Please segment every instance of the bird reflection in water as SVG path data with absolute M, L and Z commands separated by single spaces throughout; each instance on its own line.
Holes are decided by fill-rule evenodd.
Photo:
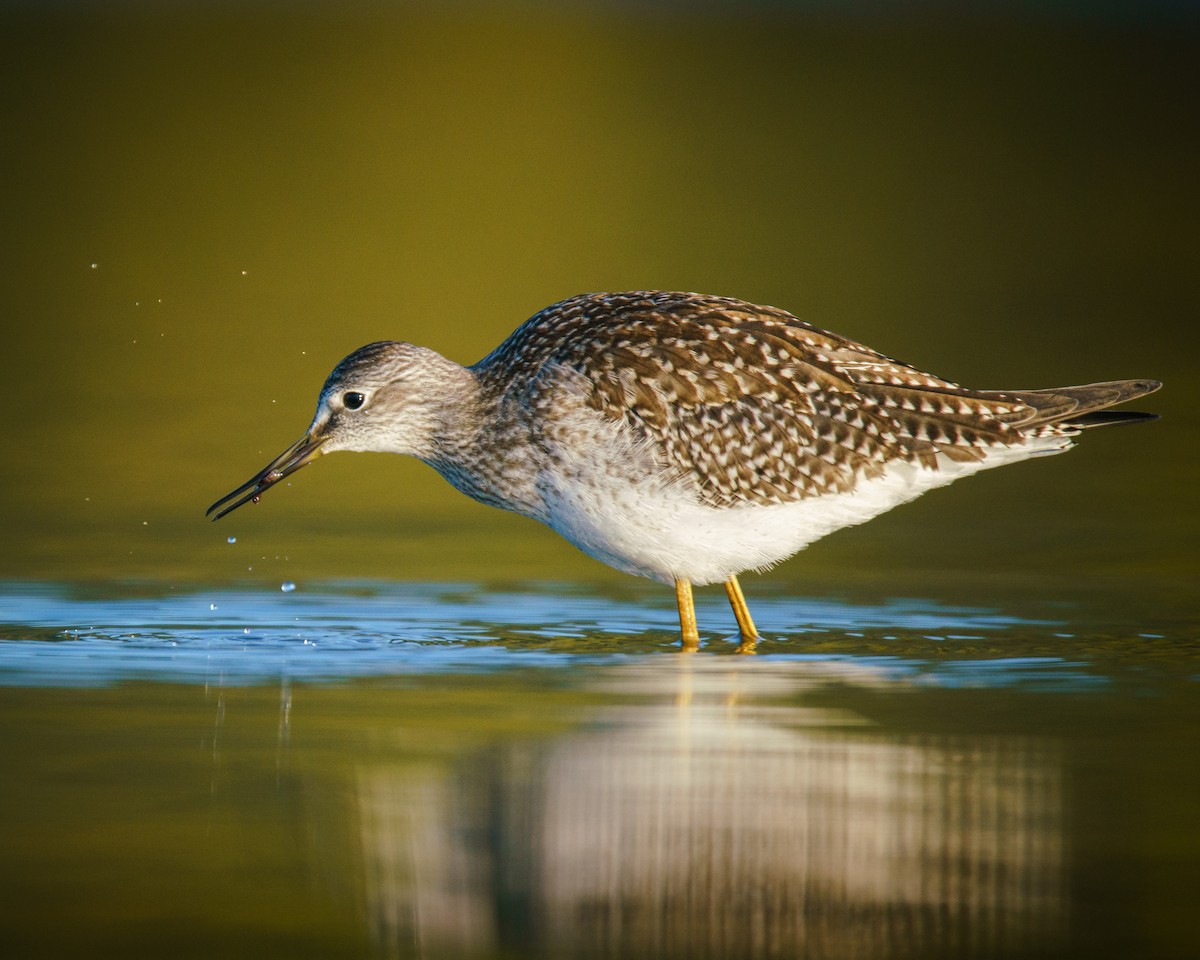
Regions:
M 850 712 L 794 706 L 805 690 L 829 683 L 874 684 L 889 682 L 868 669 L 830 662 L 738 664 L 714 659 L 621 667 L 609 676 L 616 690 L 647 696 L 603 713 L 589 730 L 467 764 L 456 775 L 419 779 L 370 770 L 359 781 L 369 901 L 377 935 L 389 955 L 491 955 L 868 958 L 901 955 L 991 956 L 1000 951 L 1049 949 L 1060 938 L 1064 910 L 1061 764 L 1055 744 L 1025 738 L 888 735 Z

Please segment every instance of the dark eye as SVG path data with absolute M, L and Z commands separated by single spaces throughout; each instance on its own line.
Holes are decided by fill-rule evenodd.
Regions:
M 362 407 L 366 399 L 364 393 L 351 391 L 343 394 L 342 399 L 345 408 L 351 410 L 356 410 Z

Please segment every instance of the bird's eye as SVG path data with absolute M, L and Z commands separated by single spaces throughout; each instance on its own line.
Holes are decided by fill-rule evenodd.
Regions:
M 360 392 L 351 391 L 343 394 L 342 400 L 346 409 L 352 410 L 356 410 L 362 407 L 365 402 L 365 395 Z

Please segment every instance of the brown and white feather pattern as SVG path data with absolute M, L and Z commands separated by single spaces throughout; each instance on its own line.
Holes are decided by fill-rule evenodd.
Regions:
M 781 310 L 730 299 L 683 293 L 637 292 L 578 296 L 547 308 L 524 323 L 484 360 L 467 369 L 426 347 L 395 341 L 370 344 L 347 356 L 327 379 L 307 434 L 247 483 L 212 506 L 219 516 L 254 498 L 318 454 L 339 450 L 375 450 L 420 457 L 472 498 L 543 521 L 593 557 L 624 571 L 661 580 L 704 584 L 777 563 L 828 533 L 869 519 L 937 487 L 986 468 L 1066 449 L 1082 427 L 1147 418 L 1147 414 L 1108 412 L 1106 407 L 1157 390 L 1157 381 L 1131 380 L 1037 391 L 972 391 L 899 363 L 848 339 L 817 329 Z
M 971 391 L 888 358 L 860 344 L 814 327 L 782 310 L 733 299 L 682 293 L 637 292 L 581 295 L 546 308 L 527 321 L 473 369 L 485 390 L 499 391 L 513 429 L 530 416 L 544 424 L 546 410 L 563 401 L 563 387 L 585 392 L 585 403 L 609 421 L 626 425 L 651 453 L 662 473 L 694 484 L 698 500 L 711 507 L 786 503 L 854 490 L 861 480 L 880 477 L 889 464 L 907 463 L 935 470 L 945 461 L 980 462 L 998 447 L 1021 446 L 1034 436 L 1070 436 L 1077 430 L 1054 422 L 1078 405 L 1051 394 Z

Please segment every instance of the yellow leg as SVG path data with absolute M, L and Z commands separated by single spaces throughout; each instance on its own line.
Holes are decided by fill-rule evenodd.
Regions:
M 738 624 L 741 637 L 741 643 L 738 648 L 738 653 L 752 653 L 759 637 L 758 632 L 752 618 L 736 575 L 731 575 L 725 582 L 726 591 L 734 614 Z
M 692 588 L 690 581 L 685 579 L 677 579 L 675 583 L 676 597 L 681 627 L 682 641 L 682 649 L 686 652 L 695 652 L 699 646 L 699 639 L 693 599 Z

